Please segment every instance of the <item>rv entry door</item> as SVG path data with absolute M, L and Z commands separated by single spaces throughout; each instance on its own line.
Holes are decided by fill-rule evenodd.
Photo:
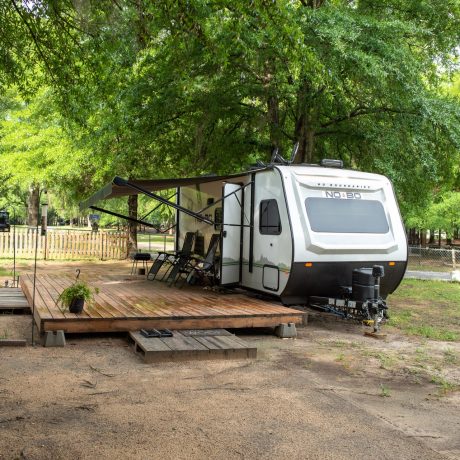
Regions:
M 227 285 L 239 283 L 241 279 L 241 246 L 243 193 L 241 185 L 230 183 L 226 183 L 223 188 L 223 218 L 222 227 L 220 281 L 221 285 Z

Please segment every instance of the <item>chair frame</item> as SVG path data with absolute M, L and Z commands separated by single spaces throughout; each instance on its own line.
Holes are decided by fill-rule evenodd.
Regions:
M 159 252 L 157 257 L 154 261 L 147 275 L 147 280 L 154 280 L 158 274 L 163 265 L 166 263 L 170 264 L 170 265 L 160 280 L 164 280 L 166 276 L 173 266 L 181 256 L 190 256 L 195 238 L 196 234 L 195 232 L 187 232 L 185 235 L 183 244 L 181 249 L 177 251 L 169 252 L 165 252 L 163 251 Z
M 181 261 L 182 265 L 177 268 L 175 275 L 170 281 L 170 286 L 176 285 L 183 275 L 185 275 L 180 287 L 182 287 L 192 274 L 197 274 L 200 279 L 204 281 L 206 279 L 210 280 L 212 278 L 214 281 L 210 284 L 214 285 L 216 276 L 215 264 L 216 260 L 216 254 L 220 244 L 220 234 L 213 234 L 210 241 L 206 255 L 204 258 L 200 258 L 192 256 L 187 260 Z

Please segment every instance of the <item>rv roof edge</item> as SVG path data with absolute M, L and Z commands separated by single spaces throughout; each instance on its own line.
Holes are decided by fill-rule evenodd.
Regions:
M 325 167 L 329 167 L 343 169 L 343 162 L 342 160 L 334 159 L 322 159 L 320 162 L 320 166 Z

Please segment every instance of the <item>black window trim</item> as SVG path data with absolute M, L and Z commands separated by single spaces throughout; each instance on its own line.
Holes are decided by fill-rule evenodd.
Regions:
M 259 206 L 259 230 L 260 234 L 265 235 L 280 235 L 282 232 L 282 226 L 278 203 L 276 199 L 270 198 L 272 199 L 265 199 L 260 201 Z M 265 214 L 262 210 L 263 204 L 273 202 L 274 202 L 276 206 L 278 225 L 262 225 L 262 218 L 263 214 Z M 268 204 L 266 208 L 268 210 Z

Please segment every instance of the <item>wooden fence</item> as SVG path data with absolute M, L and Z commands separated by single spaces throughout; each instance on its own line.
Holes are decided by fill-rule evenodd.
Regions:
M 36 229 L 17 229 L 13 232 L 13 227 L 9 233 L 0 232 L 0 258 L 13 258 L 15 246 L 16 258 L 34 259 L 36 246 L 38 259 L 92 259 L 97 258 L 102 260 L 109 259 L 122 259 L 127 257 L 127 241 L 126 234 L 117 232 L 65 231 L 59 231 L 49 230 L 44 237 L 38 230 L 38 240 Z

